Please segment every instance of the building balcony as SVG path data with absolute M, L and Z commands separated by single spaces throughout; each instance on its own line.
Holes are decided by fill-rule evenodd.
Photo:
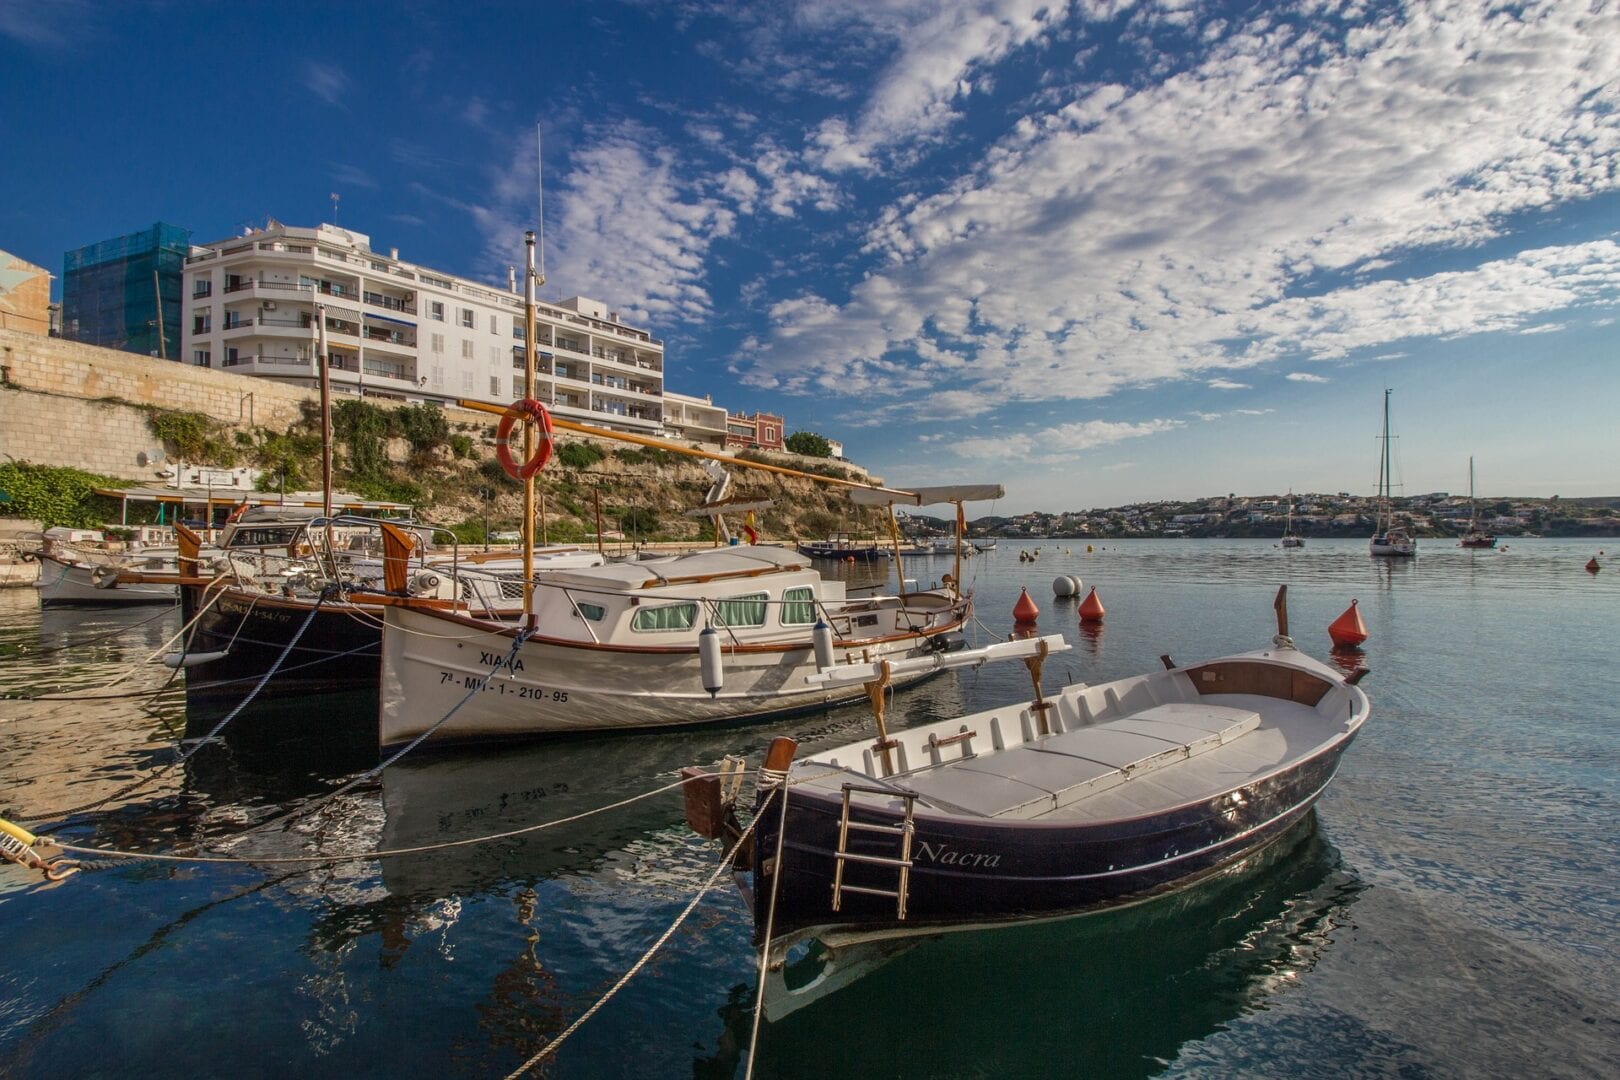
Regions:
M 254 353 L 227 356 L 220 363 L 221 368 L 230 368 L 241 374 L 256 374 L 281 376 L 314 375 L 314 364 L 309 357 L 282 356 Z

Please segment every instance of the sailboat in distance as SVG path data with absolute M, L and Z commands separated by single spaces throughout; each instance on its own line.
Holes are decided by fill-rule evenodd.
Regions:
M 1416 554 L 1416 541 L 1405 529 L 1394 526 L 1391 499 L 1392 454 L 1390 445 L 1389 406 L 1390 389 L 1386 388 L 1384 394 L 1383 428 L 1380 440 L 1381 446 L 1378 500 L 1375 515 L 1375 531 L 1369 542 L 1369 555 L 1377 557 L 1410 557 Z
M 1294 503 L 1291 490 L 1288 494 L 1288 504 L 1285 525 L 1285 531 L 1281 539 L 1281 547 L 1286 548 L 1295 548 L 1302 547 L 1304 543 L 1303 538 L 1292 533 L 1292 514 Z
M 1470 515 L 1468 529 L 1459 542 L 1459 546 L 1466 548 L 1488 549 L 1495 547 L 1496 537 L 1492 534 L 1485 532 L 1478 527 L 1474 485 L 1474 465 L 1472 455 L 1469 460 L 1469 497 Z

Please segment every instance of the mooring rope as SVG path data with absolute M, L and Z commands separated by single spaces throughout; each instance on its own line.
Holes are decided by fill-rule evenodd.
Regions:
M 774 919 L 783 871 L 784 844 L 787 824 L 787 798 L 788 784 L 785 776 L 778 789 L 781 795 L 781 805 L 772 884 L 765 931 L 758 967 L 758 981 L 748 1056 L 744 1080 L 752 1080 L 765 992 L 769 953 L 774 931 Z M 766 809 L 762 806 L 749 826 L 757 824 Z
M 317 599 L 299 629 L 283 649 L 276 661 L 263 675 L 250 693 L 217 724 L 204 738 L 178 758 L 111 794 L 93 802 L 69 808 L 39 813 L 18 819 L 28 823 L 55 820 L 102 806 L 107 803 L 123 797 L 151 783 L 187 761 L 198 752 L 246 708 L 275 674 L 314 619 L 324 599 L 324 595 Z
M 504 1080 L 515 1080 L 557 1050 L 561 1044 L 594 1015 L 636 975 L 640 972 L 691 914 L 698 904 L 733 862 L 742 845 L 758 824 L 761 816 L 757 814 L 721 860 L 714 871 L 672 923 L 629 969 L 578 1018 L 544 1047 L 507 1076 Z

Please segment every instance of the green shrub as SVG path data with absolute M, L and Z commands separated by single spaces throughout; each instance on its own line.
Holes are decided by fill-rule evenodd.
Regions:
M 109 497 L 95 495 L 92 489 L 118 487 L 120 482 L 112 478 L 70 468 L 6 461 L 0 463 L 0 490 L 9 494 L 10 502 L 0 503 L 0 515 L 39 520 L 43 528 L 58 526 L 81 528 L 97 527 L 118 513 L 118 502 Z
M 575 469 L 586 469 L 603 460 L 606 455 L 601 449 L 593 444 L 580 442 L 570 442 L 557 449 L 555 458 L 563 466 Z
M 462 434 L 452 434 L 449 438 L 449 443 L 455 456 L 460 459 L 466 459 L 473 456 L 473 445 L 472 440 L 469 436 Z
M 392 414 L 393 424 L 414 450 L 419 452 L 430 449 L 451 439 L 449 425 L 441 408 L 434 404 L 404 406 L 394 410 Z

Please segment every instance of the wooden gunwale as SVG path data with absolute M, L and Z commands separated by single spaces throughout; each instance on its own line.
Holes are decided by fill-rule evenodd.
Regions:
M 531 634 L 524 642 L 595 651 L 640 654 L 698 654 L 698 646 L 648 646 L 589 642 Z M 835 647 L 849 649 L 868 647 L 911 638 L 931 638 L 966 625 L 966 615 L 950 623 L 915 632 L 846 640 L 835 643 Z M 727 644 L 722 647 L 727 654 L 767 654 L 811 650 L 811 642 L 806 641 L 787 643 L 770 642 L 746 644 Z M 520 628 L 515 626 L 492 626 L 487 621 L 456 611 L 434 611 L 440 618 L 469 628 L 508 638 L 515 636 Z M 418 598 L 390 597 L 386 606 L 411 609 L 423 604 Z

